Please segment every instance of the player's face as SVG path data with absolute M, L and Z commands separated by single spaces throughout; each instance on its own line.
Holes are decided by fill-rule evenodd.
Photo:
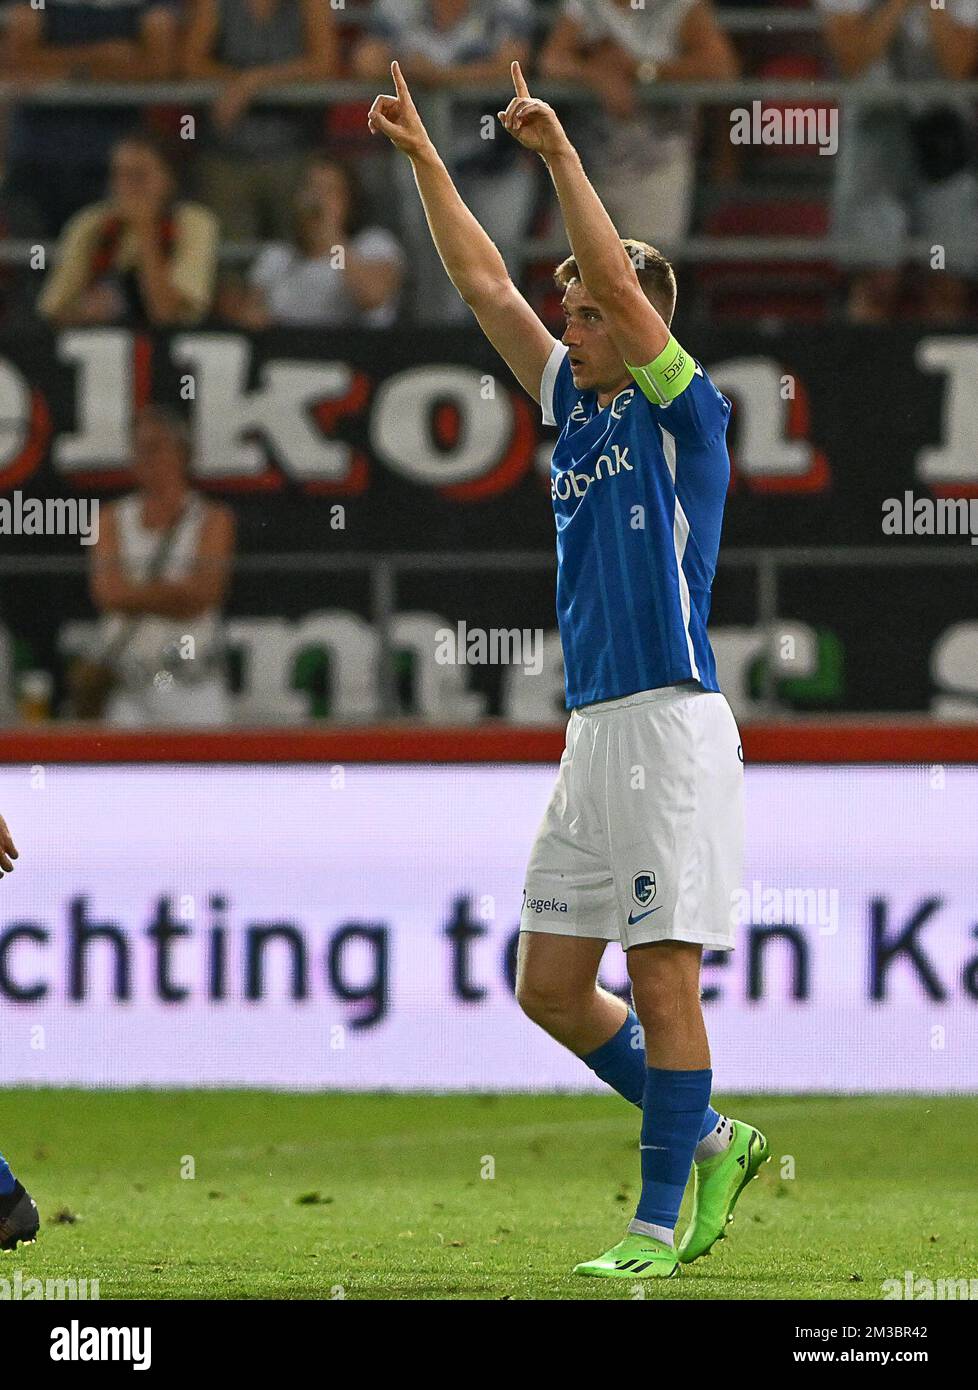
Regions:
M 567 324 L 561 341 L 567 346 L 574 385 L 580 390 L 595 390 L 600 394 L 613 391 L 629 377 L 627 369 L 605 326 L 600 310 L 581 282 L 574 280 L 567 288 L 562 304 Z

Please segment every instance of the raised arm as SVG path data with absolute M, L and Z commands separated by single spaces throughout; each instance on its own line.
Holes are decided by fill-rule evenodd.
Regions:
M 583 283 L 598 304 L 608 332 L 626 363 L 644 367 L 659 357 L 671 343 L 670 329 L 642 290 L 637 274 L 616 228 L 585 173 L 580 159 L 551 106 L 531 97 L 518 63 L 512 64 L 516 95 L 505 112 L 498 113 L 504 126 L 521 144 L 541 155 L 549 169 L 558 196 L 565 226 Z
M 498 249 L 462 200 L 449 173 L 429 137 L 409 91 L 398 63 L 391 66 L 397 96 L 378 95 L 368 116 L 371 133 L 386 135 L 410 160 L 434 243 L 454 287 L 472 310 L 487 337 L 507 363 L 526 391 L 539 402 L 543 372 L 557 343 L 513 283 Z

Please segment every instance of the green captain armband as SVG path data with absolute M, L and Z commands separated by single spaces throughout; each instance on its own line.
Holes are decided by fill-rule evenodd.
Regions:
M 696 370 L 694 360 L 671 335 L 668 342 L 661 353 L 648 365 L 639 367 L 626 362 L 626 366 L 642 391 L 654 405 L 666 406 L 686 389 L 694 377 Z

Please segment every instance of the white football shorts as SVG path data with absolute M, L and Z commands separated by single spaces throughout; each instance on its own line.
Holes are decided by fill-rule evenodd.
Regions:
M 743 755 L 737 725 L 725 697 L 689 682 L 583 707 L 571 713 L 557 781 L 531 853 L 524 889 L 520 930 L 621 941 L 623 948 L 665 940 L 696 943 L 726 951 L 734 946 L 734 895 L 742 886 L 743 836 Z

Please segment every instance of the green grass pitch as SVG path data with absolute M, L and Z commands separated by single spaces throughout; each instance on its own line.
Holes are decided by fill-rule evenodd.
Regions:
M 44 1221 L 38 1244 L 0 1257 L 0 1278 L 100 1279 L 100 1298 L 623 1299 L 642 1295 L 633 1283 L 574 1278 L 573 1263 L 599 1253 L 618 1239 L 637 1199 L 639 1114 L 614 1096 L 499 1096 L 291 1095 L 249 1092 L 92 1092 L 16 1090 L 0 1096 L 0 1145 L 39 1203 Z M 677 1279 L 644 1285 L 644 1296 L 667 1300 L 880 1298 L 882 1281 L 911 1271 L 932 1278 L 971 1277 L 978 1215 L 973 1159 L 978 1143 L 978 1109 L 969 1098 L 738 1098 L 720 1106 L 766 1130 L 775 1157 L 742 1198 L 729 1238 Z

